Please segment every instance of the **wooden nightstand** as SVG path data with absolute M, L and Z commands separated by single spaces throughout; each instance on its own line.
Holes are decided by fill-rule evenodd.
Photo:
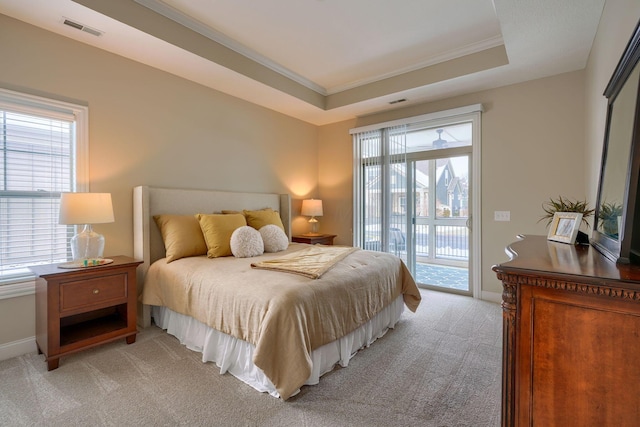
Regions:
M 36 276 L 36 341 L 39 353 L 44 353 L 49 370 L 57 369 L 60 357 L 88 348 L 125 337 L 127 344 L 135 342 L 137 332 L 136 323 L 137 296 L 136 277 L 136 268 L 141 262 L 125 256 L 116 256 L 113 263 L 101 266 L 69 269 L 60 268 L 58 264 L 35 266 L 29 268 Z
M 319 235 L 310 236 L 308 235 L 297 235 L 291 237 L 293 242 L 301 243 L 314 244 L 333 245 L 333 241 L 336 235 L 328 234 L 321 234 Z

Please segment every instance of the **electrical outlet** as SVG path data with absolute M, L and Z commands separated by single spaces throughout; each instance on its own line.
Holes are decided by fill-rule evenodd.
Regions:
M 510 221 L 510 211 L 494 211 L 494 221 L 502 221 L 506 222 Z

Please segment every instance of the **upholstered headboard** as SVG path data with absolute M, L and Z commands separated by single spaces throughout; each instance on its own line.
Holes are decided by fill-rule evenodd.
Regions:
M 288 194 L 234 192 L 151 187 L 147 186 L 134 187 L 133 196 L 134 258 L 144 262 L 138 267 L 137 282 L 139 296 L 141 292 L 145 275 L 151 263 L 165 256 L 165 250 L 160 232 L 153 219 L 153 215 L 168 214 L 187 215 L 201 213 L 212 213 L 224 210 L 253 210 L 269 208 L 279 211 L 287 235 L 291 238 L 291 200 Z M 149 307 L 138 306 L 138 323 L 145 328 L 150 322 Z

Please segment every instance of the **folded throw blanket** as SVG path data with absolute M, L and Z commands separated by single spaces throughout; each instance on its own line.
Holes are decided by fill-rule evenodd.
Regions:
M 292 273 L 302 275 L 314 279 L 318 278 L 337 263 L 360 248 L 337 246 L 314 245 L 310 247 L 284 256 L 280 258 L 267 260 L 251 264 L 252 268 L 264 269 Z

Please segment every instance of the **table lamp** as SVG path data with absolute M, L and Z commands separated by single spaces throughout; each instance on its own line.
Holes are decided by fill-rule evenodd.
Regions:
M 62 193 L 60 200 L 59 223 L 67 225 L 84 225 L 83 230 L 71 238 L 70 243 L 73 261 L 87 259 L 102 258 L 104 249 L 105 241 L 104 236 L 93 231 L 92 224 L 105 223 L 114 222 L 114 218 L 111 195 L 110 193 Z
M 323 215 L 322 201 L 317 199 L 307 199 L 302 201 L 301 215 L 306 216 L 310 216 L 309 222 L 311 226 L 311 231 L 306 235 L 312 236 L 316 236 L 321 234 L 318 231 L 319 225 L 318 221 L 315 217 Z

